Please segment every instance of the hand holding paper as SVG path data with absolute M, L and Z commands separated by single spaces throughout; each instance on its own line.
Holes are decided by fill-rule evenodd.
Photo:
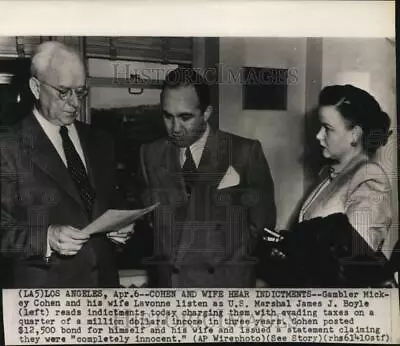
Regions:
M 122 229 L 128 226 L 132 226 L 133 222 L 137 219 L 153 210 L 157 207 L 159 203 L 143 209 L 131 210 L 119 210 L 109 209 L 81 231 L 90 235 L 98 233 L 109 232 Z
M 107 233 L 108 238 L 110 238 L 113 242 L 121 244 L 125 244 L 129 239 L 134 232 L 135 223 L 133 221 L 133 224 L 131 224 L 116 231 L 114 231 Z
M 47 240 L 48 242 L 47 257 L 49 257 L 53 251 L 65 256 L 71 256 L 76 254 L 86 242 L 89 238 L 90 235 L 83 233 L 79 230 L 71 226 L 63 225 L 50 225 L 48 231 L 48 236 Z

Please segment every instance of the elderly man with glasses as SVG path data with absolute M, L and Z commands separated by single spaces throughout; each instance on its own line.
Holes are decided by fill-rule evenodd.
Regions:
M 80 231 L 109 208 L 120 206 L 115 181 L 114 151 L 112 141 L 104 134 L 77 120 L 82 101 L 88 93 L 85 84 L 85 68 L 79 56 L 73 49 L 58 42 L 50 41 L 39 45 L 32 59 L 30 86 L 35 102 L 32 113 L 7 131 L 0 140 L 1 160 L 1 216 L 0 245 L 1 255 L 10 262 L 8 287 L 116 287 L 118 283 L 118 274 L 115 263 L 113 242 L 125 243 L 131 233 L 132 229 L 124 229 L 105 235 L 89 236 Z

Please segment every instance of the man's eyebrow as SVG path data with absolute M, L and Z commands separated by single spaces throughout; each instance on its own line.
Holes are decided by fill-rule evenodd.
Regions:
M 194 116 L 194 114 L 189 112 L 182 112 L 184 113 L 180 113 L 176 115 L 176 117 L 190 116 Z M 164 110 L 163 109 L 163 114 L 166 115 L 170 116 L 174 116 L 175 115 L 173 115 L 168 112 Z
M 331 125 L 325 122 L 321 122 L 321 125 L 329 127 L 333 127 Z
M 173 115 L 168 112 L 164 110 L 162 110 L 162 112 L 163 114 L 168 116 L 172 116 Z
M 59 88 L 70 89 L 85 89 L 88 87 L 85 85 L 81 85 L 74 87 L 73 87 L 62 85 L 57 84 L 57 85 Z

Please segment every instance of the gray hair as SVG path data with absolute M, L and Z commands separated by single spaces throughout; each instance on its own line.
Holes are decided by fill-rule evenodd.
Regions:
M 35 52 L 32 58 L 31 67 L 31 76 L 40 76 L 45 73 L 45 72 L 51 64 L 54 57 L 64 53 L 75 55 L 81 61 L 79 54 L 75 49 L 60 42 L 54 41 L 48 41 L 43 43 L 36 47 Z

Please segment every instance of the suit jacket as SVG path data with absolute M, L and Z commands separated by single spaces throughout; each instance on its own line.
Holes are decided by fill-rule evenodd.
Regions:
M 384 171 L 378 163 L 368 160 L 367 155 L 360 155 L 355 158 L 335 177 L 326 185 L 321 190 L 321 186 L 326 183 L 329 177 L 323 178 L 328 174 L 326 169 L 321 173 L 322 180 L 305 201 L 301 209 L 299 217 L 299 221 L 308 220 L 318 217 L 324 217 L 336 213 L 344 213 L 353 227 L 373 250 L 378 250 L 382 244 L 391 224 L 392 219 L 391 192 L 390 184 Z
M 165 138 L 141 147 L 141 160 L 142 174 L 147 188 L 142 197 L 146 204 L 160 202 L 160 206 L 155 211 L 153 224 L 154 228 L 154 245 L 157 287 L 251 287 L 255 285 L 254 265 L 256 261 L 252 256 L 257 238 L 264 227 L 274 228 L 276 220 L 276 212 L 273 182 L 268 165 L 259 142 L 220 131 L 211 131 L 208 138 L 199 164 L 194 184 L 189 194 L 186 190 L 179 161 L 179 150 Z M 221 181 L 229 182 L 228 175 L 231 179 L 231 184 L 227 184 L 221 189 L 217 189 Z
M 91 129 L 88 125 L 76 121 L 75 123 L 85 157 L 90 181 L 96 192 L 92 217 L 87 215 L 78 191 L 73 182 L 66 167 L 38 122 L 33 115 L 30 115 L 1 136 L 0 144 L 1 156 L 1 230 L 0 234 L 1 254 L 11 262 L 11 276 L 9 285 L 16 287 L 110 287 L 117 286 L 118 277 L 113 254 L 113 245 L 104 235 L 92 237 L 75 256 L 64 256 L 53 254 L 49 263 L 44 260 L 47 246 L 47 229 L 50 224 L 69 225 L 81 229 L 113 205 L 115 193 L 114 155 L 112 141 L 104 134 Z

